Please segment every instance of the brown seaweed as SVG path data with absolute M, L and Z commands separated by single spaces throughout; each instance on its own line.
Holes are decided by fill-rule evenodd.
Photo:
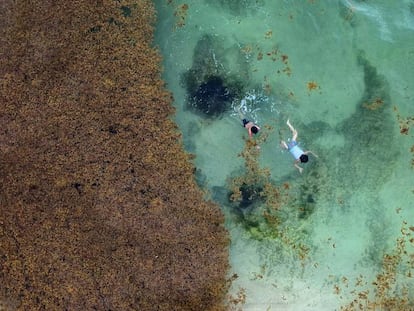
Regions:
M 171 121 L 172 99 L 160 77 L 160 55 L 152 46 L 155 14 L 152 1 L 41 1 L 19 2 L 6 0 L 1 3 L 0 34 L 0 91 L 1 103 L 0 114 L 0 309 L 13 310 L 222 310 L 228 283 L 225 278 L 228 266 L 227 233 L 223 226 L 223 217 L 217 205 L 203 200 L 203 194 L 196 185 L 189 155 L 184 152 L 177 126 Z

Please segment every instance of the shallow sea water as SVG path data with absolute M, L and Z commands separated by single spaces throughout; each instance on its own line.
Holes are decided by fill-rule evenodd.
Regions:
M 157 0 L 158 21 L 155 42 L 163 54 L 164 78 L 175 99 L 176 120 L 182 131 L 186 149 L 196 155 L 195 163 L 200 184 L 221 207 L 226 217 L 226 225 L 231 235 L 230 262 L 232 267 L 229 276 L 236 274 L 229 296 L 234 310 L 339 310 L 355 299 L 366 309 L 369 303 L 358 294 L 366 293 L 372 303 L 378 290 L 372 283 L 379 273 L 383 273 L 382 263 L 384 254 L 394 254 L 397 238 L 406 237 L 404 264 L 398 264 L 393 290 L 388 293 L 398 298 L 406 288 L 406 295 L 414 304 L 413 272 L 414 252 L 410 227 L 414 227 L 414 175 L 412 164 L 413 129 L 401 134 L 401 128 L 413 126 L 414 106 L 414 1 L 318 1 L 245 0 L 231 1 L 219 0 L 178 2 L 174 0 Z M 245 145 L 247 133 L 241 125 L 237 110 L 263 127 L 270 126 L 267 140 L 260 145 L 259 165 L 269 170 L 272 183 L 277 186 L 289 185 L 290 202 L 312 206 L 305 218 L 289 211 L 282 216 L 290 238 L 307 247 L 306 257 L 302 258 L 291 245 L 285 246 L 272 234 L 257 236 L 241 222 L 233 204 L 228 201 L 229 181 L 243 170 L 245 160 L 239 156 Z M 201 64 L 207 58 L 212 58 L 213 70 L 232 77 L 243 84 L 243 92 L 219 118 L 208 118 L 187 108 L 188 97 L 183 77 L 195 63 Z M 302 175 L 294 168 L 291 155 L 279 147 L 280 139 L 288 139 L 290 134 L 286 124 L 287 118 L 297 128 L 301 147 L 314 152 L 320 157 L 311 157 L 310 163 L 303 164 L 305 171 Z M 285 210 L 299 208 L 284 205 Z M 382 310 L 379 302 L 374 310 Z M 260 203 L 253 207 L 260 211 Z

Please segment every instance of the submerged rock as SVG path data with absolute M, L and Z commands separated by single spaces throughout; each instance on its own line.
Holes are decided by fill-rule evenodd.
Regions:
M 261 186 L 253 184 L 252 185 L 244 184 L 240 187 L 241 195 L 242 193 L 242 198 L 239 204 L 239 208 L 244 209 L 248 208 L 249 207 L 255 203 L 263 201 L 264 197 L 261 197 L 261 191 L 262 193 L 263 189 Z
M 242 76 L 240 70 L 244 72 L 243 66 L 239 66 L 239 63 L 231 64 L 228 59 L 237 58 L 239 53 L 231 49 L 227 52 L 217 39 L 209 35 L 204 35 L 198 42 L 195 48 L 192 67 L 182 75 L 182 83 L 187 92 L 187 107 L 194 111 L 208 117 L 218 117 L 228 110 L 233 100 L 242 97 L 244 86 L 239 76 Z M 232 57 L 226 57 L 227 53 L 231 54 Z M 234 71 L 229 67 L 235 67 Z
M 224 83 L 223 79 L 218 76 L 211 76 L 199 85 L 194 93 L 190 95 L 191 97 L 191 105 L 195 108 L 207 115 L 211 116 L 215 116 L 219 115 L 227 110 L 232 101 L 235 97 L 235 95 Z

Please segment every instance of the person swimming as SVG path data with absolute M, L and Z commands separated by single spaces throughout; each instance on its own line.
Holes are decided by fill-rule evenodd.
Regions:
M 258 133 L 260 129 L 260 127 L 255 124 L 255 123 L 244 118 L 242 121 L 243 125 L 248 131 L 249 137 L 252 137 L 253 135 Z
M 243 127 L 247 129 L 250 138 L 251 137 L 253 136 L 253 134 L 257 134 L 260 130 L 260 128 L 258 125 L 251 121 L 245 118 L 241 112 L 239 110 L 239 115 L 242 120 Z
M 286 142 L 282 140 L 280 144 L 282 148 L 287 149 L 295 159 L 294 166 L 298 169 L 301 174 L 303 170 L 304 169 L 297 164 L 301 163 L 307 163 L 309 160 L 308 154 L 312 154 L 316 157 L 318 157 L 316 154 L 309 150 L 310 151 L 303 151 L 299 146 L 297 142 L 297 138 L 298 134 L 297 130 L 291 125 L 289 119 L 288 119 L 286 124 L 287 124 L 292 133 L 292 139 L 287 144 Z

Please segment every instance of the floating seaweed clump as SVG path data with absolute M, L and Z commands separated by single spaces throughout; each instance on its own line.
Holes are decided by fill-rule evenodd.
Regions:
M 244 219 L 251 218 L 257 207 L 263 205 L 265 202 L 270 201 L 269 191 L 271 188 L 275 190 L 273 194 L 278 198 L 279 194 L 277 187 L 272 185 L 272 182 L 270 178 L 270 172 L 266 169 L 262 169 L 259 164 L 258 159 L 260 153 L 259 144 L 266 140 L 267 133 L 262 131 L 259 137 L 255 140 L 250 139 L 246 140 L 245 149 L 238 155 L 244 158 L 245 162 L 244 172 L 239 176 L 237 176 L 231 180 L 230 189 L 231 189 L 229 197 L 230 200 L 233 204 L 234 208 L 240 212 Z
M 260 155 L 260 150 L 259 145 L 266 141 L 271 128 L 266 125 L 258 137 L 254 140 L 250 139 L 246 140 L 245 148 L 240 155 L 245 161 L 245 166 L 243 172 L 231 180 L 229 198 L 232 208 L 238 220 L 243 226 L 253 239 L 259 240 L 272 239 L 278 239 L 288 250 L 295 250 L 300 259 L 305 259 L 309 249 L 303 242 L 303 232 L 290 227 L 291 222 L 298 221 L 297 211 L 287 208 L 292 200 L 289 194 L 289 185 L 286 183 L 279 186 L 272 180 L 268 169 L 260 167 L 258 159 Z M 294 225 L 293 228 L 301 227 Z

